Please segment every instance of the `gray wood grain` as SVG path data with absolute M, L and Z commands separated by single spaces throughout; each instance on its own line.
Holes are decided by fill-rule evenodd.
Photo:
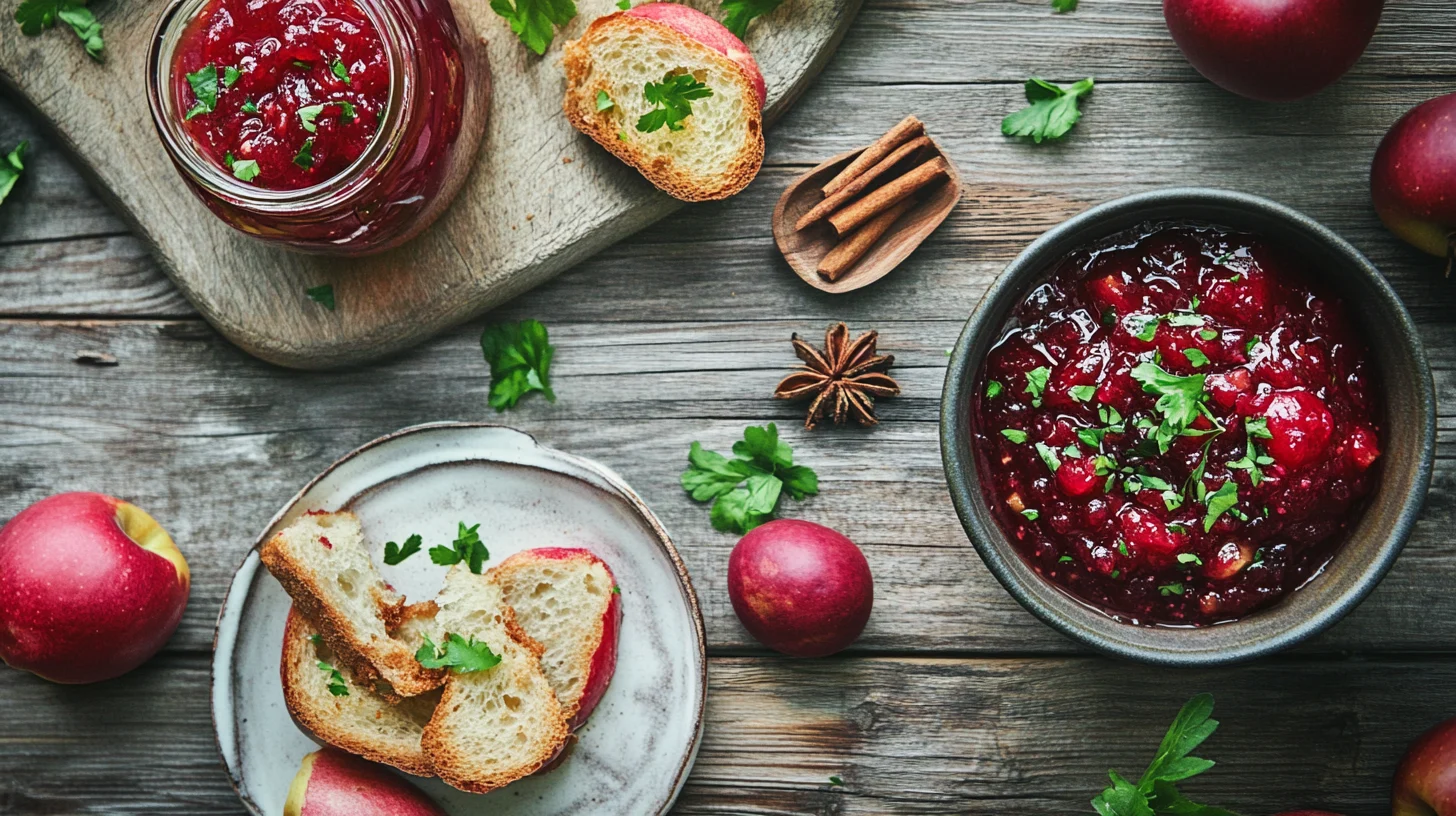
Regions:
M 253 241 L 219 221 L 190 193 L 165 156 L 144 103 L 147 39 L 166 0 L 118 4 L 109 11 L 107 63 L 97 66 L 77 49 L 52 47 L 63 31 L 46 38 L 23 37 L 12 29 L 0 41 L 0 80 L 29 101 L 75 152 L 87 171 L 156 253 L 161 266 L 202 314 L 242 348 L 277 363 L 313 369 L 366 360 L 404 348 L 515 296 L 676 209 L 680 205 L 572 129 L 561 114 L 560 43 L 579 35 L 593 19 L 616 10 L 614 0 L 586 0 L 543 59 L 530 54 L 486 3 L 460 3 L 456 10 L 468 37 L 478 31 L 491 60 L 493 95 L 488 127 L 476 165 L 454 205 L 429 230 L 399 249 L 362 259 L 335 259 L 294 253 Z M 766 121 L 782 113 L 823 66 L 856 12 L 861 0 L 795 0 L 758 22 L 749 36 L 769 87 Z M 360 307 L 348 317 L 305 308 L 304 289 L 325 283 Z M 718 4 L 700 0 L 695 5 L 714 11 Z
M 1271 661 L 1245 669 L 1175 673 L 1090 659 L 832 659 L 812 661 L 715 657 L 710 664 L 710 699 L 704 744 L 675 814 L 972 814 L 988 816 L 1092 812 L 1087 802 L 1107 783 L 1107 770 L 1140 774 L 1181 703 L 1198 691 L 1213 691 L 1221 729 L 1197 752 L 1219 765 L 1183 788 L 1192 798 L 1250 814 L 1267 814 L 1287 807 L 1318 806 L 1360 815 L 1388 812 L 1389 780 L 1409 740 L 1446 715 L 1456 692 L 1456 663 L 1402 660 L 1373 664 L 1349 660 Z M 15 672 L 0 672 L 0 812 L 28 814 L 242 814 L 213 746 L 207 704 L 208 664 L 199 656 L 164 657 L 126 677 L 94 688 L 61 688 Z

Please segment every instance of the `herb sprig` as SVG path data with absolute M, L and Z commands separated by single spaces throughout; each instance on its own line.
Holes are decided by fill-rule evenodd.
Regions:
M 741 40 L 746 39 L 747 31 L 749 24 L 753 19 L 770 13 L 777 9 L 785 0 L 722 0 L 721 7 L 725 14 L 722 24 Z
M 426 669 L 448 668 L 454 674 L 464 674 L 482 671 L 495 667 L 502 661 L 501 656 L 493 652 L 487 643 L 476 640 L 472 637 L 466 638 L 454 633 L 447 633 L 444 643 L 438 646 L 426 635 L 415 656 L 417 661 Z
M 674 73 L 669 71 L 660 82 L 649 82 L 644 86 L 643 97 L 654 108 L 639 118 L 635 127 L 638 132 L 651 133 L 666 127 L 671 131 L 684 130 L 684 120 L 692 114 L 692 101 L 713 96 L 713 90 L 689 73 Z
M 479 534 L 479 524 L 467 528 L 464 522 L 459 522 L 457 536 L 450 547 L 441 545 L 430 548 L 429 554 L 433 563 L 443 566 L 448 566 L 464 562 L 473 574 L 481 574 L 484 562 L 490 558 L 488 549 L 481 540 Z
M 797 500 L 819 493 L 817 473 L 806 466 L 793 464 L 792 447 L 778 439 L 776 424 L 771 423 L 766 427 L 749 426 L 744 431 L 744 438 L 733 446 L 734 459 L 703 448 L 699 442 L 692 442 L 688 458 L 692 466 L 682 474 L 681 484 L 697 502 L 713 501 L 710 518 L 714 528 L 724 532 L 745 533 L 772 518 L 784 491 Z
M 87 54 L 94 60 L 101 61 L 104 49 L 103 28 L 86 5 L 87 0 L 23 0 L 15 12 L 14 19 L 26 36 L 36 36 L 46 29 L 54 26 L 57 20 L 69 25 L 82 44 Z
M 545 326 L 536 320 L 526 320 L 519 323 L 494 324 L 485 328 L 480 341 L 484 357 L 490 366 L 492 379 L 488 403 L 499 412 L 514 407 L 522 397 L 534 391 L 540 391 L 550 403 L 556 399 L 550 384 L 550 368 L 554 355 L 554 347 L 549 342 L 549 333 Z
M 386 542 L 383 560 L 388 565 L 397 565 L 421 550 L 422 544 L 422 537 L 418 534 L 413 534 L 405 540 L 404 544 L 400 545 L 393 541 Z
M 29 145 L 28 141 L 22 141 L 11 151 L 0 158 L 0 203 L 3 203 L 19 179 L 24 169 L 23 156 Z
M 1214 702 L 1213 696 L 1205 693 L 1196 696 L 1183 706 L 1164 737 L 1154 758 L 1135 785 L 1113 771 L 1108 771 L 1112 784 L 1091 802 L 1093 807 L 1101 816 L 1238 816 L 1230 811 L 1195 803 L 1183 796 L 1175 784 L 1205 772 L 1216 765 L 1213 761 L 1191 756 L 1191 752 L 1211 736 L 1218 727 L 1218 721 L 1211 719 Z M 1168 585 L 1170 595 L 1174 585 Z
M 349 691 L 348 686 L 340 671 L 330 664 L 319 660 L 316 665 L 319 669 L 329 675 L 328 680 L 328 689 L 331 695 L 338 697 L 341 696 L 349 696 Z
M 495 0 L 491 0 L 490 7 L 497 14 L 507 20 L 513 33 L 529 48 L 538 55 L 543 55 L 554 39 L 556 27 L 564 26 L 576 16 L 577 10 L 574 0 Z
M 1093 90 L 1094 80 L 1089 78 L 1064 86 L 1033 77 L 1025 82 L 1025 94 L 1030 105 L 1006 117 L 1002 123 L 1003 136 L 1030 136 L 1035 143 L 1058 139 L 1067 134 L 1081 117 L 1079 101 Z

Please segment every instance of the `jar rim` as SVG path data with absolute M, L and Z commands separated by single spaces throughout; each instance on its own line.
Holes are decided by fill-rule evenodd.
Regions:
M 170 156 L 181 172 L 209 193 L 237 206 L 260 212 L 285 212 L 334 206 L 350 197 L 398 151 L 411 102 L 408 60 L 402 45 L 407 40 L 397 11 L 385 0 L 352 0 L 378 29 L 385 50 L 390 79 L 385 115 L 364 151 L 342 171 L 314 185 L 290 190 L 268 190 L 237 179 L 203 155 L 195 140 L 183 127 L 174 102 L 172 73 L 175 49 L 184 30 L 212 0 L 171 0 L 158 19 L 149 50 L 147 71 L 148 99 L 154 124 Z

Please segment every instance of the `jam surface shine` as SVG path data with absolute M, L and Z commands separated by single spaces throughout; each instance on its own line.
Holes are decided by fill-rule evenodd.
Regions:
M 173 95 L 186 131 L 212 163 L 248 183 L 267 190 L 293 190 L 312 186 L 338 175 L 363 153 L 375 135 L 390 94 L 390 68 L 384 44 L 374 23 L 353 0 L 210 0 L 182 33 L 172 67 Z M 207 84 L 215 70 L 216 103 L 210 103 Z
M 1071 253 L 1021 304 L 982 368 L 972 420 L 983 491 L 1004 532 L 1038 574 L 1080 600 L 1126 622 L 1148 625 L 1206 625 L 1229 621 L 1276 602 L 1318 574 L 1341 544 L 1377 479 L 1381 412 L 1367 348 L 1348 319 L 1344 304 L 1317 286 L 1317 271 L 1258 237 L 1204 224 L 1147 224 Z

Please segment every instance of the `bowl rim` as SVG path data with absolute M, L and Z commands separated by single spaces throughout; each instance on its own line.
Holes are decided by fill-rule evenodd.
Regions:
M 1403 303 L 1381 273 L 1357 248 L 1307 215 L 1269 199 L 1247 193 L 1211 188 L 1171 187 L 1134 194 L 1093 206 L 1043 233 L 1012 260 L 989 287 L 963 328 L 950 357 L 941 400 L 940 433 L 943 466 L 952 500 L 966 534 L 991 573 L 1020 604 L 1050 627 L 1079 643 L 1108 654 L 1135 661 L 1168 666 L 1210 666 L 1245 661 L 1288 648 L 1327 629 L 1360 603 L 1385 575 L 1402 550 L 1421 511 L 1431 480 L 1435 454 L 1436 400 L 1432 374 L 1419 333 Z M 1232 646 L 1213 648 L 1160 648 L 1110 636 L 1115 627 L 1132 627 L 1142 631 L 1187 632 L 1175 627 L 1137 627 L 1098 613 L 1093 624 L 1066 614 L 1070 607 L 1092 608 L 1032 572 L 990 516 L 978 480 L 961 452 L 972 453 L 971 429 L 961 421 L 984 360 L 969 360 L 970 349 L 984 333 L 1001 330 L 1006 318 L 997 305 L 1013 308 L 1031 285 L 1071 248 L 1103 235 L 1109 235 L 1138 223 L 1116 223 L 1147 210 L 1189 208 L 1244 210 L 1256 218 L 1269 219 L 1322 245 L 1344 260 L 1351 275 L 1365 278 L 1386 314 L 1395 319 L 1393 336 L 1379 338 L 1416 366 L 1415 388 L 1422 418 L 1416 471 L 1391 528 L 1351 586 L 1287 627 Z M 1213 220 L 1174 213 L 1165 215 L 1147 214 L 1142 220 Z M 1258 617 L 1259 611 L 1236 621 L 1201 630 L 1213 631 Z M 1260 612 L 1271 612 L 1290 602 L 1288 597 Z M 1039 586 L 1027 585 L 1026 575 Z

